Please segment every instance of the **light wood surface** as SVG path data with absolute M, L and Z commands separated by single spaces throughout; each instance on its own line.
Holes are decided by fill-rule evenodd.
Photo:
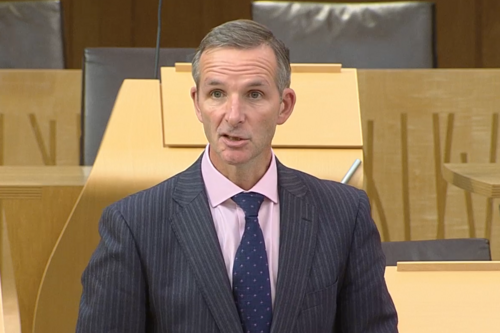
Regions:
M 482 237 L 490 239 L 492 258 L 496 260 L 500 259 L 500 218 L 497 205 L 483 196 L 474 193 L 469 198 L 464 190 L 448 184 L 443 177 L 442 168 L 443 163 L 461 163 L 465 160 L 469 163 L 496 163 L 500 152 L 498 141 L 498 115 L 500 108 L 500 70 L 437 70 L 358 70 L 358 75 L 364 144 L 365 187 L 372 202 L 373 216 L 385 241 L 420 240 L 428 239 Z
M 428 271 L 397 271 L 397 267 L 386 267 L 385 277 L 388 288 L 398 312 L 399 322 L 399 333 L 441 333 L 445 332 L 462 333 L 478 332 L 485 333 L 496 333 L 499 329 L 498 315 L 500 311 L 500 271 L 439 271 L 432 269 Z
M 291 86 L 297 94 L 297 99 L 293 114 L 283 126 L 278 126 L 273 142 L 273 147 L 308 148 L 356 148 L 360 149 L 363 145 L 357 83 L 357 74 L 355 69 L 343 69 L 339 72 L 317 73 L 318 69 L 326 68 L 338 70 L 338 66 L 315 66 L 299 65 L 302 71 L 292 73 L 292 82 Z M 165 145 L 173 147 L 204 147 L 207 141 L 203 131 L 202 124 L 195 119 L 193 103 L 187 88 L 195 86 L 190 72 L 182 68 L 177 71 L 175 67 L 162 68 L 163 87 L 162 91 Z
M 3 143 L 0 147 L 0 165 L 79 165 L 79 144 L 81 97 L 81 70 L 16 70 L 0 69 L 0 139 Z
M 0 311 L 0 332 L 13 333 L 21 333 L 21 320 L 19 303 L 13 267 L 10 242 L 6 227 L 5 219 L 3 217 L 0 222 L 0 241 L 1 259 L 0 268 Z
M 453 163 L 454 164 L 443 164 L 443 176 L 446 181 L 458 187 L 467 191 L 491 198 L 500 198 L 500 164 L 492 163 L 457 164 Z
M 453 261 L 436 261 L 432 262 L 427 261 L 423 262 L 397 262 L 397 272 L 424 271 L 492 271 L 500 271 L 500 261 L 471 261 L 467 262 Z
M 78 166 L 49 166 L 45 167 L 41 166 L 0 166 L 0 195 L 6 186 L 15 186 L 21 188 L 36 186 L 83 186 L 92 169 L 92 166 Z
M 25 167 L 2 166 L 0 170 L 0 193 L 2 212 L 2 221 L 5 225 L 5 235 L 10 241 L 9 251 L 11 259 L 12 283 L 5 285 L 8 280 L 2 279 L 2 290 L 17 294 L 8 299 L 16 299 L 21 326 L 24 332 L 32 332 L 34 311 L 38 292 L 44 271 L 51 253 L 90 172 L 91 167 L 67 166 L 37 166 Z

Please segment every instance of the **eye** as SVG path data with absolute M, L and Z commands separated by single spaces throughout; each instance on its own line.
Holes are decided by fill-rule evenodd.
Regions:
M 211 98 L 212 97 L 218 99 L 223 97 L 223 92 L 219 90 L 215 90 L 210 93 Z
M 252 99 L 257 99 L 261 97 L 262 97 L 262 93 L 258 91 L 253 91 L 249 93 L 249 97 Z

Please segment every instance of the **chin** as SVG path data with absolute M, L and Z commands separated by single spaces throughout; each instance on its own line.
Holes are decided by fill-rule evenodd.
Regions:
M 241 153 L 229 152 L 231 153 L 223 153 L 221 157 L 222 162 L 228 165 L 235 166 L 241 165 L 247 163 L 250 159 L 250 158 L 247 154 Z

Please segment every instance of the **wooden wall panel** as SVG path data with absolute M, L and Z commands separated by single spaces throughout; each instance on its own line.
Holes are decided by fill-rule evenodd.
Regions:
M 490 239 L 492 256 L 497 261 L 500 257 L 500 220 L 497 202 L 476 194 L 471 195 L 471 206 L 469 211 L 465 191 L 444 181 L 441 172 L 442 163 L 463 163 L 463 153 L 469 163 L 481 163 L 498 162 L 499 151 L 498 138 L 498 117 L 500 102 L 500 70 L 359 70 L 358 75 L 365 154 L 373 157 L 365 157 L 365 185 L 373 206 L 373 216 L 385 241 L 480 237 Z M 367 164 L 372 166 L 372 176 L 366 172 Z M 407 164 L 407 177 L 403 168 Z M 405 204 L 405 194 L 409 199 Z M 380 198 L 380 205 L 375 199 Z
M 133 0 L 108 0 L 104 1 L 100 0 L 101 8 L 101 16 L 99 21 L 100 43 L 112 46 L 130 46 L 132 41 L 131 27 L 133 27 L 133 16 L 132 12 L 133 4 Z
M 0 70 L 0 165 L 77 165 L 79 161 L 79 154 L 81 94 L 81 70 Z
M 133 5 L 132 20 L 134 27 L 129 27 L 132 35 L 132 42 L 130 46 L 139 47 L 153 47 L 156 42 L 156 33 L 157 19 L 158 1 L 152 0 L 144 0 L 140 2 L 136 1 L 132 1 Z M 170 7 L 174 8 L 163 8 L 162 13 L 162 19 L 163 23 L 162 27 L 163 37 L 163 41 L 170 34 L 176 33 L 170 26 L 173 19 L 175 21 L 176 15 L 181 16 L 181 12 L 186 11 L 181 6 L 187 1 L 175 1 Z M 179 25 L 178 27 L 179 31 L 184 30 L 185 26 Z M 178 35 L 182 36 L 181 39 L 184 39 L 185 34 L 177 32 Z M 194 25 L 191 30 L 197 30 Z M 164 7 L 168 7 L 165 4 Z
M 477 28 L 476 6 L 477 1 L 465 0 L 456 0 L 452 1 L 444 0 L 435 0 L 436 8 L 436 28 L 438 67 L 443 68 L 471 68 L 478 67 L 476 54 L 477 38 L 476 28 Z
M 45 268 L 53 249 L 85 183 L 91 169 L 90 167 L 67 166 L 43 167 L 12 167 L 0 166 L 0 220 L 4 225 L 3 246 L 5 250 L 6 242 L 5 236 L 8 236 L 10 254 L 12 261 L 13 278 L 17 294 L 22 332 L 32 332 L 33 319 L 38 291 Z M 2 274 L 2 288 L 6 288 L 5 283 Z
M 195 0 L 185 0 L 183 1 L 163 1 L 162 16 L 162 34 L 161 45 L 165 47 L 191 47 L 197 44 L 202 33 L 202 27 L 204 18 L 203 11 L 203 2 Z M 134 21 L 133 32 L 133 46 L 140 47 L 154 47 L 156 43 L 158 0 L 144 0 L 140 2 L 134 0 L 134 10 L 133 17 Z
M 480 28 L 482 35 L 482 43 L 480 52 L 482 55 L 482 67 L 488 68 L 493 67 L 500 67 L 500 1 L 496 0 L 482 0 L 482 20 Z
M 40 197 L 27 199 L 13 196 L 7 199 L 2 199 L 4 217 L 6 221 L 10 242 L 21 320 L 21 327 L 23 332 L 32 332 L 33 320 L 38 289 L 47 263 L 58 238 L 69 215 L 82 189 L 83 184 L 79 186 L 49 187 L 40 190 Z M 0 177 L 3 176 L 3 169 L 0 169 Z M 19 188 L 19 193 L 24 189 Z

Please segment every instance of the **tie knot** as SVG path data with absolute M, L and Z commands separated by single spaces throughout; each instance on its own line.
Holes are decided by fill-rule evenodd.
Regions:
M 236 204 L 242 208 L 245 214 L 245 217 L 257 217 L 261 205 L 264 200 L 264 195 L 254 192 L 242 192 L 232 197 L 232 199 Z

